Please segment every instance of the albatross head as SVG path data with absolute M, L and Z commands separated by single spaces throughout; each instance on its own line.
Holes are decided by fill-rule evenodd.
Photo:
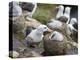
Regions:
M 66 7 L 65 10 L 64 15 L 62 16 L 66 17 L 67 21 L 66 23 L 68 24 L 70 19 L 70 15 L 71 7 Z
M 57 6 L 59 7 L 55 7 L 58 8 L 60 10 L 64 10 L 64 6 L 62 5 Z
M 49 37 L 50 40 L 62 41 L 63 41 L 64 37 L 63 36 L 60 32 L 56 31 L 54 31 Z
M 77 30 L 74 26 L 77 25 L 77 19 L 75 18 L 71 18 L 70 24 L 68 24 L 68 26 L 71 32 L 75 31 L 76 33 L 77 31 Z M 76 26 L 76 27 L 77 27 L 78 26 Z
M 57 7 L 58 11 L 56 17 L 56 19 L 61 18 L 59 17 L 63 16 L 64 6 L 62 5 L 60 5 Z
M 70 24 L 72 24 L 72 25 L 76 23 L 77 23 L 77 19 L 75 18 L 71 18 Z
M 37 30 L 40 32 L 43 32 L 41 33 L 48 31 L 50 32 L 51 30 L 45 25 L 42 25 L 38 26 Z
M 70 14 L 71 7 L 66 7 L 65 9 L 65 13 L 68 14 Z

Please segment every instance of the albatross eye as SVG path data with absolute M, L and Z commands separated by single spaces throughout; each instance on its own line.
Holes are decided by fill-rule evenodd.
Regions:
M 44 29 L 47 29 L 47 27 L 44 27 Z

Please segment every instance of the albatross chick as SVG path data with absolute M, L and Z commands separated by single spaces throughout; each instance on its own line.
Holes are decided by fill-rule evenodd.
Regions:
M 74 48 L 76 48 L 77 51 L 77 43 L 73 42 L 72 40 L 68 40 L 68 38 L 64 34 L 58 31 L 54 31 L 44 36 L 44 40 L 43 41 L 44 41 L 44 49 L 45 49 L 45 51 L 48 55 L 53 56 L 53 55 L 66 55 L 68 51 L 68 52 Z M 73 52 L 74 54 L 77 54 Z M 71 53 L 68 53 L 68 54 L 71 54 Z M 72 51 L 71 51 L 72 52 Z
M 46 31 L 50 31 L 48 27 L 45 25 L 41 25 L 36 28 L 37 29 L 32 30 L 32 32 L 26 37 L 26 41 L 28 46 L 36 46 L 34 45 L 39 44 L 39 42 L 41 42 L 43 38 L 44 35 L 42 34 Z

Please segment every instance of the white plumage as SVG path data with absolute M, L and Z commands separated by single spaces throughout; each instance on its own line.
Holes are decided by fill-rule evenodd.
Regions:
M 73 24 L 68 24 L 69 27 L 71 31 L 76 31 L 77 33 L 77 30 L 71 25 Z
M 59 17 L 63 16 L 64 6 L 61 5 L 57 8 L 59 8 L 58 12 L 56 16 L 56 19 L 61 18 Z
M 59 20 L 52 19 L 51 22 L 50 22 L 46 25 L 49 25 L 47 26 L 53 29 L 55 28 L 58 29 L 62 27 L 62 22 L 58 21 Z
M 63 36 L 60 32 L 54 31 L 49 38 L 50 38 L 50 40 L 62 41 L 63 41 L 64 37 Z
M 77 29 L 74 28 L 73 24 L 77 23 L 77 19 L 75 18 L 71 18 L 71 20 L 69 24 L 67 26 L 69 29 L 70 30 L 70 34 L 74 33 L 73 32 L 73 31 L 77 32 Z
M 72 24 L 72 25 L 76 23 L 77 23 L 77 19 L 75 18 L 71 18 L 70 24 Z
M 37 3 L 35 2 L 31 4 L 35 5 L 34 6 L 34 7 L 31 13 L 31 18 L 32 16 L 35 12 L 37 8 Z
M 40 33 L 37 29 L 33 30 L 27 37 L 30 37 L 33 41 L 34 42 L 40 42 L 42 40 L 43 36 L 43 32 Z M 27 39 L 26 38 L 26 40 L 27 40 Z
M 66 7 L 65 10 L 64 15 L 62 15 L 68 19 L 67 21 L 67 25 L 69 22 L 70 18 L 70 14 L 71 8 L 70 7 Z
M 42 41 L 43 37 L 43 34 L 46 30 L 47 32 L 49 28 L 45 25 L 42 25 L 38 26 L 35 30 L 31 30 L 33 31 L 26 37 L 26 41 L 30 44 L 35 43 Z

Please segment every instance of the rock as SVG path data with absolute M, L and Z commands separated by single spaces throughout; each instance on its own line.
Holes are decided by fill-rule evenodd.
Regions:
M 30 57 L 38 57 L 42 56 L 38 53 L 34 51 L 31 51 L 27 53 L 26 52 L 25 56 Z
M 26 2 L 21 2 L 20 5 L 23 10 L 26 10 L 30 12 L 33 10 L 34 6 L 32 3 Z
M 12 50 L 15 50 L 19 52 L 21 50 L 25 48 L 26 48 L 22 41 L 20 41 L 19 39 L 17 39 L 17 36 L 16 37 L 13 36 L 13 39 L 12 42 L 13 44 L 12 44 Z M 19 51 L 18 51 L 19 50 Z
M 9 56 L 13 58 L 15 58 L 19 57 L 19 53 L 16 51 L 9 51 Z
M 12 24 L 13 28 L 12 26 L 13 30 L 14 33 L 22 32 L 26 29 L 25 22 L 25 20 L 23 16 L 18 16 L 20 17 L 15 17 L 17 18 L 13 17 L 13 22 L 12 20 L 13 24 L 13 26 Z M 17 27 L 17 28 L 16 29 L 16 27 Z
M 15 16 L 14 17 L 22 15 L 22 9 L 19 5 L 19 2 L 18 2 L 12 1 L 14 2 L 10 2 L 9 5 L 9 16 L 11 17 Z
M 20 5 L 22 7 L 23 11 L 27 12 L 28 13 L 24 13 L 26 17 L 29 16 L 27 17 L 32 17 L 32 16 L 34 13 L 37 7 L 37 3 L 31 2 L 32 3 L 28 2 L 21 2 Z
M 24 50 L 20 52 L 20 56 L 18 57 L 22 58 L 25 57 L 23 58 L 30 57 L 40 57 L 42 55 L 40 53 L 35 50 L 30 48 L 28 48 L 24 49 Z M 35 49 L 36 49 L 36 48 L 35 47 Z
M 34 28 L 36 28 L 40 25 L 43 25 L 35 19 L 31 18 L 28 17 L 27 21 L 25 22 L 26 24 L 26 26 L 30 26 Z
M 74 33 L 70 35 L 74 41 L 78 43 L 78 32 L 74 32 Z

